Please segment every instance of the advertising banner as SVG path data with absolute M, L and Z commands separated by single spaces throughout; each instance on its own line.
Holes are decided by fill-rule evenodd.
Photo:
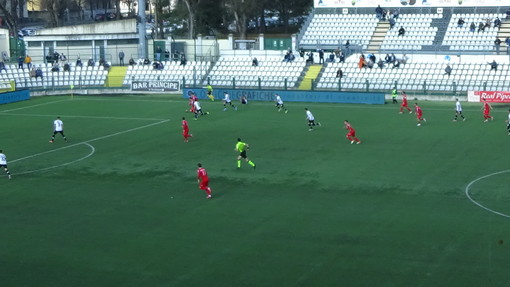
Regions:
M 175 92 L 180 90 L 180 83 L 177 81 L 142 81 L 138 80 L 136 81 L 132 81 L 131 86 L 131 90 L 133 91 L 156 92 Z
M 490 103 L 510 103 L 510 92 L 506 91 L 469 91 L 468 94 L 468 101 L 471 102 L 482 102 L 483 99 Z

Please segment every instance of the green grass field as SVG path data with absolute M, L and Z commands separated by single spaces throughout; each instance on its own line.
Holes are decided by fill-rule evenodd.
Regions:
M 481 178 L 510 168 L 507 157 L 510 140 L 505 128 L 509 106 L 495 106 L 493 122 L 483 123 L 480 104 L 463 104 L 467 122 L 453 122 L 454 103 L 420 102 L 428 123 L 417 128 L 414 115 L 399 114 L 397 105 L 376 106 L 308 103 L 286 103 L 290 113 L 277 112 L 272 102 L 256 102 L 223 113 L 221 102 L 203 101 L 203 109 L 212 113 L 196 121 L 185 111 L 188 101 L 177 97 L 151 96 L 74 97 L 61 96 L 41 98 L 0 106 L 1 148 L 7 156 L 13 179 L 9 181 L 0 170 L 0 276 L 3 286 L 386 286 L 463 286 L 510 286 L 510 193 L 507 172 Z M 258 165 L 256 171 L 245 163 L 237 170 L 234 149 L 238 136 L 251 146 L 248 156 Z M 196 183 L 196 166 L 199 161 L 208 169 L 214 199 L 208 200 Z M 56 115 L 63 117 L 68 143 L 57 137 L 54 144 L 48 143 Z M 343 119 L 349 119 L 363 143 L 352 146 L 345 138 Z M 308 133 L 303 107 L 308 107 L 323 125 Z M 187 116 L 193 136 L 188 144 L 182 141 L 181 116 Z M 477 206 L 465 195 L 468 184 L 477 179 L 468 190 L 471 197 L 490 211 Z

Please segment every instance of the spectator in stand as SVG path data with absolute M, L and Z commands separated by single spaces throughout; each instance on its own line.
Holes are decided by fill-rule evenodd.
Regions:
M 400 61 L 396 61 L 398 60 L 394 61 L 392 69 L 393 68 L 399 68 L 400 66 Z
M 104 66 L 105 62 L 103 58 L 101 57 L 100 56 L 99 65 L 100 66 Z
M 375 63 L 369 59 L 366 61 L 366 66 L 371 69 L 372 69 Z
M 318 52 L 319 54 L 319 64 L 324 64 L 324 51 L 321 49 L 320 48 Z
M 491 67 L 491 72 L 492 70 L 497 71 L 498 64 L 497 63 L 494 59 L 493 62 L 489 63 L 488 63 Z
M 304 59 L 305 53 L 305 51 L 302 47 L 299 51 L 299 53 L 300 57 Z
M 134 66 L 136 64 L 135 60 L 131 57 L 128 63 L 130 64 L 128 65 Z
M 377 5 L 379 6 L 375 9 L 376 15 L 376 17 L 380 20 L 382 19 L 384 10 L 382 9 L 380 5 Z
M 366 63 L 367 65 L 365 57 L 362 53 L 361 56 L 359 58 L 358 64 L 358 68 L 361 69 L 364 67 L 366 67 Z
M 350 42 L 351 41 L 347 40 L 344 46 L 346 47 L 344 48 L 348 50 L 350 46 Z
M 295 60 L 295 56 L 291 50 L 289 53 L 289 62 L 293 62 Z
M 376 63 L 376 56 L 373 54 L 369 54 L 368 57 L 368 59 L 374 63 Z
M 60 61 L 64 62 L 67 61 L 67 57 L 62 53 L 59 57 Z
M 494 41 L 495 48 L 497 53 L 499 54 L 501 42 L 502 42 L 499 38 L 495 38 L 497 39 Z
M 31 78 L 35 78 L 36 76 L 36 72 L 35 67 L 32 67 L 30 71 L 29 70 L 29 75 Z
M 380 60 L 377 62 L 378 67 L 381 69 L 384 67 L 384 61 L 382 59 L 378 59 Z
M 397 61 L 396 57 L 394 53 L 393 52 L 390 56 L 390 63 L 394 63 L 393 64 Z
M 506 12 L 506 18 L 509 19 L 510 19 L 510 7 Z
M 335 55 L 333 51 L 332 50 L 329 56 L 328 61 L 328 62 L 333 63 L 335 62 Z
M 337 58 L 339 58 L 339 62 L 342 63 L 346 62 L 345 61 L 345 56 L 343 52 L 344 51 L 340 51 L 339 57 Z
M 470 25 L 470 32 L 475 32 L 476 26 L 476 25 L 473 21 Z
M 143 61 L 143 65 L 150 65 L 151 63 L 151 61 L 147 58 L 146 57 Z M 181 64 L 182 66 L 182 62 L 181 60 Z
M 59 62 L 60 55 L 56 50 L 53 54 L 53 62 L 59 63 L 57 62 Z
M 259 63 L 256 57 L 254 58 L 253 58 L 252 62 L 252 66 L 256 67 L 260 64 Z
M 43 76 L 43 73 L 41 67 L 39 67 L 41 66 L 37 67 L 36 71 L 34 72 L 36 72 L 36 76 L 35 76 L 36 78 L 40 77 L 42 80 Z
M 488 17 L 486 20 L 485 18 L 485 25 L 484 23 L 485 28 L 490 28 L 491 26 L 491 21 Z
M 341 50 L 339 46 L 334 52 L 335 56 L 338 58 L 339 58 Z
M 398 36 L 404 36 L 405 34 L 405 29 L 401 26 L 399 30 L 398 31 Z
M 3 70 L 5 70 L 7 73 L 6 67 L 4 61 L 0 61 L 0 71 Z
M 124 65 L 124 61 L 125 53 L 122 51 L 120 51 L 119 54 L 119 62 L 122 67 Z
M 480 31 L 484 32 L 485 28 L 485 24 L 482 22 L 480 22 L 478 26 L 478 31 L 476 32 L 480 32 Z
M 314 62 L 314 56 L 313 51 L 310 51 L 307 55 L 308 57 L 306 61 L 306 63 L 308 63 L 313 64 Z
M 499 17 L 497 17 L 494 21 L 494 26 L 495 28 L 499 28 L 501 25 L 501 21 Z
M 400 12 L 400 8 L 397 8 L 393 10 L 393 17 L 391 18 L 395 19 L 398 19 Z
M 59 72 L 60 70 L 60 68 L 58 62 L 55 62 L 52 67 L 51 70 L 53 72 Z
M 508 45 L 506 46 L 510 46 L 510 37 L 508 37 L 505 39 L 505 43 Z
M 80 57 L 78 57 L 76 63 L 76 67 L 83 67 L 83 64 Z
M 384 59 L 385 59 L 386 64 L 387 63 L 390 63 L 391 62 L 391 58 L 389 54 L 387 54 Z
M 466 23 L 465 22 L 463 18 L 459 18 L 458 22 L 457 23 L 457 27 L 464 27 L 462 26 Z
M 396 22 L 394 18 L 391 18 L 389 19 L 390 29 L 393 29 L 394 25 L 395 27 Z
M 187 64 L 187 60 L 185 54 L 183 53 L 182 52 L 180 64 L 181 66 L 185 66 Z
M 70 64 L 66 61 L 63 67 L 65 73 L 66 72 L 71 72 Z
M 32 62 L 31 64 L 32 60 L 31 57 L 28 55 L 27 54 L 24 60 L 25 65 L 26 64 L 28 69 L 30 70 L 32 66 Z
M 336 78 L 343 78 L 343 70 L 342 72 L 341 68 L 339 68 L 336 73 Z
M 448 64 L 445 69 L 445 74 L 449 76 L 451 75 L 452 69 L 450 65 Z
M 158 61 L 154 61 L 153 64 L 153 69 L 156 70 L 162 70 L 164 69 L 164 65 L 160 62 Z
M 95 61 L 91 58 L 93 57 L 90 57 L 87 63 L 88 68 L 89 67 L 93 67 L 95 65 Z
M 23 65 L 24 61 L 24 57 L 20 55 L 18 58 L 18 69 L 22 69 L 24 68 Z

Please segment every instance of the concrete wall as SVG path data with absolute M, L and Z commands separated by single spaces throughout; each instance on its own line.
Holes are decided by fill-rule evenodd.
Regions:
M 2 60 L 1 54 L 5 53 L 3 52 L 7 53 L 7 54 L 10 59 L 9 50 L 9 31 L 6 29 L 0 29 L 0 60 Z

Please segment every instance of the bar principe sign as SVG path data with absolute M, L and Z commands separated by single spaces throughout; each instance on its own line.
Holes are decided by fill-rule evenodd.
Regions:
M 139 81 L 132 81 L 131 86 L 131 90 L 133 91 L 156 92 L 175 92 L 180 90 L 180 83 L 177 81 L 141 81 L 137 80 Z

